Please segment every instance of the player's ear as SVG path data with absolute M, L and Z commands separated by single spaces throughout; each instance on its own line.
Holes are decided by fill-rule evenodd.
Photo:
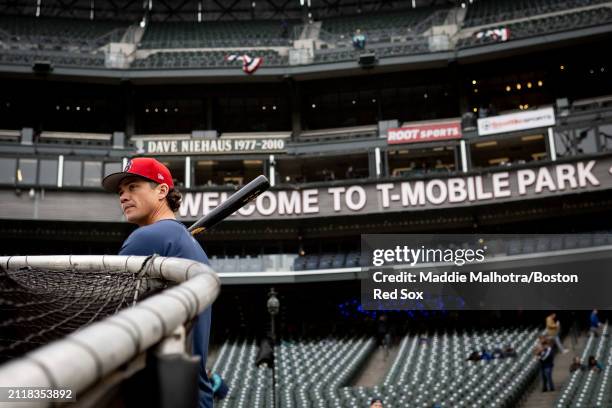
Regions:
M 169 191 L 169 187 L 167 184 L 163 183 L 162 183 L 158 185 L 159 197 L 161 199 L 165 198 L 168 195 Z

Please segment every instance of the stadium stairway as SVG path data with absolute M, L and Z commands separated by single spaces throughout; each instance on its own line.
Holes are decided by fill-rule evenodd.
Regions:
M 387 355 L 385 349 L 379 346 L 376 350 L 364 365 L 361 370 L 360 374 L 355 379 L 353 386 L 360 387 L 373 387 L 382 383 L 386 374 L 395 360 L 399 350 L 399 345 L 396 345 L 389 347 Z
M 541 376 L 539 372 L 521 408 L 548 408 L 552 407 L 567 383 L 570 377 L 569 368 L 575 355 L 580 355 L 585 346 L 589 334 L 582 333 L 578 340 L 576 345 L 572 347 L 570 336 L 565 337 L 563 344 L 565 348 L 569 348 L 570 352 L 565 354 L 559 353 L 555 357 L 553 373 L 553 383 L 555 386 L 555 392 L 542 392 L 542 385 Z

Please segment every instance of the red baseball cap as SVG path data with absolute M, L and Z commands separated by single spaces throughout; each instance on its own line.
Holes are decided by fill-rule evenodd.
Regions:
M 114 173 L 107 176 L 103 179 L 102 184 L 103 188 L 109 192 L 116 193 L 119 185 L 124 178 L 131 176 L 138 176 L 157 183 L 159 184 L 164 183 L 168 185 L 170 189 L 174 188 L 172 176 L 168 168 L 157 160 L 152 158 L 140 157 L 129 160 L 123 172 Z

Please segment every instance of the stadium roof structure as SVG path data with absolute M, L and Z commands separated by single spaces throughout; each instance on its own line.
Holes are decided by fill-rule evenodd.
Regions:
M 36 16 L 84 19 L 138 21 L 146 12 L 152 21 L 197 21 L 200 13 L 202 21 L 223 21 L 276 19 L 299 19 L 311 12 L 315 18 L 361 14 L 377 11 L 390 11 L 425 6 L 456 4 L 456 1 L 446 0 L 243 0 L 186 0 L 182 1 L 170 0 L 41 0 L 38 7 L 35 1 L 17 0 L 0 0 L 0 15 Z

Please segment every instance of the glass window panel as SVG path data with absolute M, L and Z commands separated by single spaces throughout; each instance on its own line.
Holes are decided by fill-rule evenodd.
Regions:
M 37 166 L 38 163 L 37 159 L 32 159 L 21 158 L 19 161 L 19 165 L 17 173 L 17 180 L 19 184 L 24 184 L 29 185 L 36 184 Z
M 16 163 L 16 159 L 12 158 L 0 158 L 0 183 L 8 183 L 12 184 L 15 183 Z
M 595 153 L 598 151 L 596 137 L 596 128 L 588 128 L 576 130 L 575 132 L 576 150 L 578 154 L 584 154 Z
M 83 185 L 85 186 L 98 187 L 102 186 L 101 185 L 102 163 L 100 162 L 84 161 L 84 174 Z
M 599 128 L 599 132 L 604 150 L 612 150 L 612 124 L 604 124 L 606 125 L 601 125 Z
M 122 163 L 118 162 L 109 162 L 104 164 L 104 178 L 108 175 L 122 171 Z
M 55 159 L 41 159 L 39 167 L 39 184 L 42 186 L 56 186 L 57 184 L 58 161 Z
M 63 186 L 67 187 L 74 186 L 81 186 L 82 182 L 81 178 L 82 178 L 81 172 L 82 168 L 82 162 L 78 161 L 64 161 L 63 182 Z

